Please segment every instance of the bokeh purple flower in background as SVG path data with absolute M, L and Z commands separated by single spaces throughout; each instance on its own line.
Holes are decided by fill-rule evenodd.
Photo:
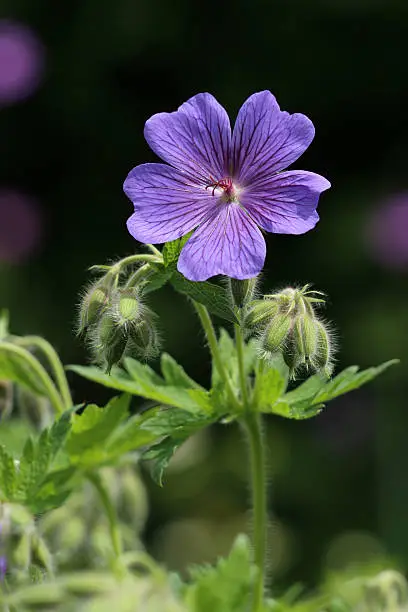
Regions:
M 42 214 L 37 202 L 29 196 L 17 190 L 3 189 L 0 192 L 0 263 L 5 262 L 14 264 L 22 262 L 32 255 L 39 245 L 41 241 L 43 231 Z
M 7 571 L 7 559 L 5 555 L 0 555 L 0 581 L 3 581 L 6 575 Z
M 145 243 L 162 243 L 179 238 L 196 229 L 183 248 L 178 263 L 178 270 L 192 281 L 202 281 L 220 273 L 239 279 L 252 278 L 262 270 L 266 254 L 266 245 L 261 231 L 288 234 L 301 234 L 313 228 L 319 219 L 316 210 L 320 193 L 330 187 L 330 183 L 320 175 L 304 171 L 283 171 L 300 157 L 314 139 L 314 126 L 306 116 L 281 111 L 274 96 L 268 90 L 252 95 L 240 108 L 233 132 L 226 111 L 209 93 L 198 94 L 182 105 L 176 112 L 156 114 L 146 122 L 145 137 L 152 150 L 168 164 L 150 163 L 137 166 L 129 174 L 124 185 L 125 192 L 134 205 L 135 212 L 127 221 L 128 230 L 135 239 Z
M 372 257 L 382 265 L 388 268 L 392 268 L 402 270 L 408 270 L 408 192 L 398 194 L 384 201 L 373 213 L 368 223 L 366 235 L 369 250 Z
M 7 105 L 22 100 L 33 94 L 40 82 L 44 69 L 44 48 L 32 30 L 20 23 L 7 20 L 0 20 L 0 105 Z

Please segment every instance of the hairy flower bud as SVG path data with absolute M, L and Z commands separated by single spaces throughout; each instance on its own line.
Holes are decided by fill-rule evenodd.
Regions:
M 259 329 L 263 327 L 266 327 L 271 320 L 278 312 L 278 302 L 267 300 L 255 300 L 251 302 L 245 320 L 245 325 L 251 329 Z
M 333 349 L 330 334 L 326 327 L 321 321 L 317 321 L 316 324 L 317 340 L 316 349 L 311 358 L 312 367 L 318 371 L 323 371 L 328 376 L 332 375 L 333 365 L 331 361 Z
M 296 316 L 293 332 L 293 337 L 299 353 L 302 357 L 302 361 L 309 362 L 311 357 L 313 356 L 316 350 L 317 340 L 316 320 L 307 314 L 306 314 Z
M 84 294 L 79 307 L 79 311 L 77 331 L 78 335 L 82 334 L 85 331 L 92 325 L 96 323 L 98 319 L 109 303 L 109 288 L 99 281 L 97 281 L 88 288 Z
M 229 287 L 231 294 L 233 303 L 236 307 L 241 308 L 245 306 L 253 297 L 256 287 L 257 281 L 257 277 L 248 279 L 242 280 L 231 278 L 228 279 Z
M 154 323 L 155 314 L 141 303 L 139 292 L 135 287 L 123 287 L 112 292 L 109 306 L 102 315 L 97 325 L 93 326 L 88 333 L 91 348 L 94 354 L 96 362 L 105 368 L 108 374 L 114 365 L 119 363 L 124 355 L 141 357 L 145 359 L 155 355 L 158 349 L 159 343 L 158 335 Z
M 142 314 L 142 307 L 140 303 L 138 293 L 135 288 L 126 288 L 120 290 L 115 294 L 112 312 L 114 317 L 119 324 L 123 326 L 129 326 L 129 328 L 139 324 Z
M 160 340 L 153 318 L 151 311 L 148 311 L 143 320 L 136 326 L 131 327 L 129 330 L 129 344 L 126 352 L 130 355 L 134 354 L 143 359 L 147 359 L 156 355 L 160 346 Z
M 91 339 L 94 341 L 93 346 L 96 360 L 101 364 L 105 366 L 106 372 L 110 373 L 112 366 L 118 363 L 121 359 L 125 350 L 128 338 L 122 326 L 112 317 L 111 313 L 107 313 L 102 317 L 96 330 L 96 338 Z
M 276 352 L 283 348 L 287 339 L 289 333 L 291 329 L 292 323 L 291 318 L 286 315 L 276 315 L 270 323 L 266 331 L 263 344 L 264 350 L 270 353 Z
M 278 293 L 265 296 L 263 301 L 257 300 L 252 303 L 247 318 L 247 324 L 260 327 L 264 329 L 261 341 L 263 351 L 265 355 L 280 352 L 290 370 L 291 377 L 295 377 L 297 372 L 300 368 L 311 369 L 324 372 L 328 377 L 332 372 L 331 356 L 333 351 L 329 332 L 326 325 L 318 319 L 314 307 L 314 303 L 324 303 L 323 299 L 315 297 L 321 293 L 309 290 L 308 284 L 301 289 L 287 288 Z M 269 305 L 273 306 L 268 310 Z

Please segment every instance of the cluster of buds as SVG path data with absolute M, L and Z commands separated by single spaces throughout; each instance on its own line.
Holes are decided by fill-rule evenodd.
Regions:
M 292 378 L 296 377 L 297 372 L 303 368 L 309 370 L 321 372 L 330 377 L 333 366 L 333 343 L 327 324 L 317 317 L 316 306 L 324 304 L 321 293 L 313 290 L 307 285 L 302 288 L 287 288 L 279 292 L 267 295 L 261 300 L 254 300 L 249 304 L 245 322 L 247 327 L 252 331 L 256 331 L 259 335 L 263 356 L 267 358 L 277 353 L 281 353 L 289 369 Z
M 118 277 L 108 272 L 104 277 L 91 284 L 84 293 L 79 308 L 78 334 L 85 334 L 96 363 L 105 369 L 108 374 L 113 366 L 118 364 L 124 356 L 136 356 L 142 359 L 148 359 L 157 353 L 159 346 L 159 339 L 155 323 L 156 315 L 142 303 L 141 292 L 139 288 L 128 283 L 118 286 Z

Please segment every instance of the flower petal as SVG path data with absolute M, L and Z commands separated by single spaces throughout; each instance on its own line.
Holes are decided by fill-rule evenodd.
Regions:
M 170 113 L 159 113 L 153 116 L 146 122 L 144 134 L 149 145 L 158 156 L 194 180 L 207 184 L 220 180 L 227 175 L 228 163 L 230 155 L 231 131 L 230 122 L 226 111 L 216 100 L 213 96 L 207 93 L 203 93 L 195 96 L 179 107 L 178 111 Z
M 218 274 L 222 274 L 239 279 L 252 278 L 260 272 L 264 263 L 266 252 L 265 241 L 259 229 L 245 211 L 236 203 L 225 205 L 203 222 L 186 244 L 182 250 L 178 262 L 178 270 L 187 278 L 193 281 L 203 281 Z
M 203 187 L 192 184 L 186 176 L 169 166 L 162 164 L 143 164 L 133 168 L 124 182 L 124 191 L 133 203 L 135 207 L 135 213 L 127 220 L 127 226 L 130 233 L 137 240 L 147 243 L 163 243 L 181 237 L 199 225 L 208 214 L 217 204 L 219 198 L 211 196 L 211 190 L 207 190 Z
M 237 181 L 243 185 L 247 185 L 252 181 L 265 176 L 269 176 L 286 168 L 300 157 L 313 140 L 315 131 L 313 124 L 304 114 L 291 114 L 281 111 L 275 98 L 268 90 L 250 96 L 240 109 L 234 128 L 232 140 L 232 152 L 234 175 Z
M 307 232 L 315 226 L 319 219 L 316 209 L 321 192 L 331 187 L 330 183 L 323 177 L 315 173 L 304 171 L 286 171 L 278 174 L 268 179 L 259 180 L 244 190 L 240 198 L 242 204 L 257 224 L 268 232 L 290 234 L 301 234 Z

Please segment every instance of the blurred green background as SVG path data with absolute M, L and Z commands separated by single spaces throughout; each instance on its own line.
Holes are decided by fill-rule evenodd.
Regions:
M 284 110 L 308 114 L 316 126 L 316 140 L 295 166 L 325 175 L 334 185 L 320 200 L 321 221 L 315 230 L 301 237 L 268 235 L 268 257 L 263 277 L 265 289 L 310 281 L 330 296 L 326 317 L 334 321 L 339 343 L 338 368 L 355 363 L 365 367 L 398 356 L 403 363 L 375 384 L 331 405 L 325 413 L 310 422 L 288 422 L 275 418 L 268 422 L 271 516 L 271 577 L 282 587 L 297 579 L 311 585 L 327 570 L 386 556 L 405 568 L 408 563 L 408 416 L 406 402 L 408 387 L 408 177 L 407 173 L 408 107 L 408 5 L 405 0 L 249 0 L 195 2 L 185 0 L 75 0 L 69 2 L 2 0 L 0 33 L 0 305 L 11 310 L 13 332 L 42 334 L 55 344 L 66 363 L 86 362 L 87 354 L 72 332 L 79 289 L 89 278 L 86 267 L 135 252 L 139 247 L 127 233 L 125 222 L 133 208 L 122 192 L 122 182 L 133 165 L 156 159 L 143 139 L 144 121 L 155 112 L 170 111 L 197 92 L 211 91 L 233 116 L 252 92 L 270 88 Z M 171 568 L 182 569 L 188 562 L 209 561 L 228 549 L 235 533 L 248 527 L 247 461 L 240 432 L 219 426 L 185 445 L 173 463 L 163 490 L 149 483 L 150 515 L 144 535 L 148 548 Z M 165 348 L 202 384 L 209 383 L 209 363 L 201 332 L 189 305 L 168 288 L 152 296 L 152 307 L 160 314 Z M 71 375 L 76 402 L 107 400 L 107 392 Z

